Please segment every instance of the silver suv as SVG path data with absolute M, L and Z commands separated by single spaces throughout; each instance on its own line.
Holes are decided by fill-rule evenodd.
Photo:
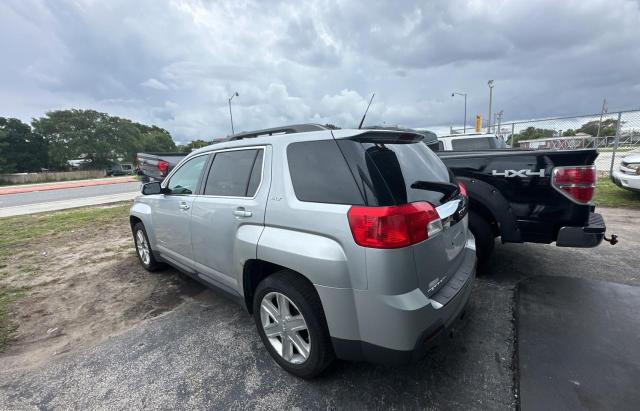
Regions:
M 354 130 L 327 130 L 239 139 L 209 146 L 191 153 L 161 182 L 147 183 L 131 209 L 130 222 L 140 263 L 151 272 L 166 263 L 207 284 L 225 291 L 252 313 L 264 345 L 280 367 L 300 377 L 311 378 L 326 368 L 334 358 L 393 364 L 405 363 L 421 356 L 447 332 L 457 318 L 463 314 L 471 291 L 476 262 L 474 239 L 467 227 L 467 199 L 465 190 L 416 133 L 358 129 Z

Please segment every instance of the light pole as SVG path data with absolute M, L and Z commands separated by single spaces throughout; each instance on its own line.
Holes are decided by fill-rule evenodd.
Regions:
M 487 119 L 487 133 L 491 133 L 491 122 L 492 106 L 492 102 L 493 80 L 489 80 L 488 82 L 489 90 L 489 111 Z
M 467 93 L 462 93 L 454 92 L 450 95 L 453 97 L 456 95 L 464 96 L 464 120 L 463 133 L 466 134 L 467 113 Z
M 230 115 L 230 117 L 232 132 L 232 136 L 235 134 L 234 131 L 233 119 L 231 105 L 231 101 L 235 96 L 239 97 L 239 95 L 237 91 L 228 99 Z

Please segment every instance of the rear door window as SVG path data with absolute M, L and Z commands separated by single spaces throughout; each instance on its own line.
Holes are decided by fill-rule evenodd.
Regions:
M 352 175 L 338 146 L 334 140 L 322 140 L 318 141 L 300 142 L 290 144 L 287 149 L 288 164 L 292 182 L 296 197 L 301 201 L 338 204 L 363 205 L 363 199 Z
M 261 177 L 263 154 L 264 149 L 245 149 L 241 150 L 225 151 L 216 153 L 209 171 L 204 190 L 204 195 L 232 197 L 253 197 L 258 187 Z

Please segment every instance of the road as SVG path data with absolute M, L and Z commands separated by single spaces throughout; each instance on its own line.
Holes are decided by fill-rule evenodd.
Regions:
M 0 195 L 0 217 L 30 214 L 39 212 L 56 210 L 128 200 L 133 198 L 140 192 L 140 182 L 125 182 L 124 183 L 71 188 L 64 188 L 42 191 L 34 191 L 25 193 Z

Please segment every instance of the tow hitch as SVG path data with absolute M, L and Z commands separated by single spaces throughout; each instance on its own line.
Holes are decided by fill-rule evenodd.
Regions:
M 618 243 L 618 236 L 615 234 L 611 234 L 610 238 L 607 238 L 605 234 L 604 239 L 604 240 L 610 243 L 610 245 L 614 245 Z

